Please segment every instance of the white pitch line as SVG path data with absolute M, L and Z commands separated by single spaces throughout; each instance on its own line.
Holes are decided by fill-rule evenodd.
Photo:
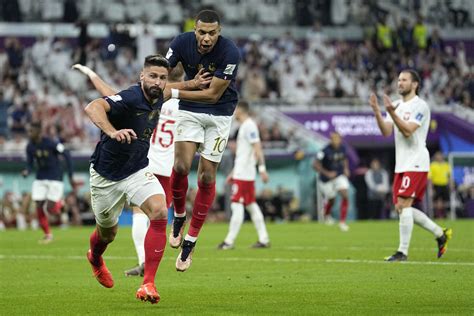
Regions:
M 395 263 L 389 263 L 382 260 L 370 260 L 348 259 L 314 259 L 292 258 L 262 258 L 240 257 L 214 258 L 197 257 L 196 260 L 211 261 L 236 261 L 259 262 L 292 263 L 338 263 L 361 264 L 382 264 L 389 265 Z M 85 260 L 85 256 L 65 256 L 39 255 L 6 255 L 0 254 L 0 260 L 10 260 L 14 259 L 33 260 Z M 456 262 L 434 261 L 407 261 L 399 263 L 406 265 L 428 265 L 451 266 L 465 266 L 474 267 L 474 262 Z M 135 260 L 136 256 L 105 256 L 104 258 L 108 260 Z M 169 260 L 176 260 L 173 258 L 166 258 Z

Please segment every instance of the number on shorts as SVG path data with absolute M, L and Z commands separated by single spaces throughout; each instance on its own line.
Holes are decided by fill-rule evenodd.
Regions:
M 404 189 L 407 189 L 410 185 L 410 177 L 406 176 L 405 175 L 402 179 L 401 187 Z
M 158 142 L 163 148 L 167 148 L 174 144 L 174 136 L 172 128 L 172 126 L 175 122 L 175 120 L 166 120 L 161 124 L 161 128 L 160 130 L 161 132 L 169 135 L 169 140 L 167 141 L 162 137 L 158 136 Z M 155 127 L 153 134 L 151 143 L 155 145 L 157 130 Z M 168 125 L 168 126 L 165 125 L 169 124 Z
M 215 139 L 215 143 L 213 149 L 214 152 L 217 151 L 220 153 L 222 153 L 225 149 L 226 144 L 226 140 L 225 138 L 217 137 Z

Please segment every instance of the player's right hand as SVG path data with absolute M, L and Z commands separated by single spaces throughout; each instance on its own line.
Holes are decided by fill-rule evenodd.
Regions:
M 137 136 L 133 129 L 120 129 L 122 130 L 118 130 L 110 134 L 110 138 L 114 139 L 119 142 L 122 143 L 126 143 L 130 144 L 132 141 L 137 139 Z
M 333 179 L 337 177 L 337 172 L 335 171 L 329 171 L 328 173 L 327 171 L 326 177 L 330 178 L 328 179 Z
M 89 75 L 94 74 L 94 71 L 88 67 L 80 64 L 74 64 L 71 68 L 79 71 L 88 76 L 91 76 Z
M 376 97 L 375 93 L 371 93 L 369 100 L 369 103 L 372 108 L 373 111 L 375 112 L 379 112 L 380 110 L 380 108 L 378 103 L 377 96 Z
M 206 73 L 204 68 L 201 68 L 194 78 L 196 85 L 197 88 L 201 90 L 206 89 L 208 88 L 212 80 L 213 75 L 212 77 L 211 73 L 207 72 Z
M 264 183 L 268 183 L 269 179 L 268 173 L 265 170 L 264 172 L 260 172 L 260 175 L 261 179 Z

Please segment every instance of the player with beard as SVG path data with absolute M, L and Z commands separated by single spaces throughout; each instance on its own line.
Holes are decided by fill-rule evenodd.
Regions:
M 116 94 L 92 101 L 85 109 L 92 122 L 101 129 L 101 137 L 91 158 L 90 172 L 91 202 L 97 225 L 90 238 L 90 247 L 87 256 L 96 279 L 105 287 L 111 288 L 114 284 L 112 276 L 105 264 L 102 255 L 116 236 L 119 217 L 126 201 L 133 206 L 139 206 L 149 218 L 150 222 L 144 241 L 145 255 L 145 267 L 143 283 L 136 293 L 136 298 L 156 304 L 161 299 L 155 287 L 155 275 L 163 254 L 166 242 L 167 205 L 163 188 L 148 166 L 148 154 L 150 139 L 157 124 L 161 107 L 164 101 L 170 98 L 170 91 L 165 89 L 168 77 L 169 63 L 165 58 L 159 55 L 151 55 L 146 57 L 140 77 L 140 82 Z M 188 81 L 180 85 L 191 85 Z
M 382 96 L 387 113 L 385 120 L 382 116 L 376 95 L 372 94 L 369 101 L 382 134 L 386 137 L 390 136 L 393 129 L 395 133 L 395 142 L 396 162 L 393 186 L 393 202 L 399 215 L 399 224 L 400 242 L 398 250 L 391 256 L 384 259 L 388 261 L 406 261 L 408 257 L 408 250 L 414 223 L 431 232 L 436 238 L 438 249 L 437 257 L 439 258 L 446 252 L 448 240 L 452 237 L 452 229 L 443 229 L 435 223 L 425 214 L 413 206 L 415 200 L 421 201 L 425 192 L 430 164 L 429 152 L 426 147 L 426 140 L 430 124 L 430 110 L 426 102 L 417 95 L 420 87 L 420 77 L 416 71 L 409 69 L 400 72 L 398 80 L 398 91 L 402 99 L 393 103 L 387 95 Z

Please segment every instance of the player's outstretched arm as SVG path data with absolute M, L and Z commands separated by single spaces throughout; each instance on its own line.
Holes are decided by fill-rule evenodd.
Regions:
M 385 107 L 386 107 L 387 112 L 391 117 L 394 123 L 400 131 L 404 137 L 408 138 L 409 137 L 414 133 L 419 126 L 419 125 L 413 122 L 407 121 L 402 120 L 395 112 L 395 108 L 390 99 L 387 95 L 384 94 L 383 98 Z
M 393 127 L 393 126 L 390 122 L 386 122 L 383 117 L 381 113 L 380 107 L 378 103 L 377 96 L 373 93 L 372 92 L 369 99 L 369 103 L 375 115 L 376 120 L 379 128 L 383 136 L 387 137 L 391 135 Z
M 100 98 L 93 101 L 86 106 L 85 111 L 88 116 L 94 124 L 102 130 L 105 134 L 111 138 L 116 140 L 122 143 L 126 142 L 130 144 L 132 140 L 137 139 L 137 136 L 133 129 L 126 129 L 116 130 L 108 119 L 106 114 L 111 110 L 109 103 L 103 99 Z
M 93 70 L 86 66 L 80 64 L 76 64 L 71 67 L 71 68 L 79 71 L 87 76 L 91 81 L 97 91 L 103 96 L 113 95 L 117 93 L 118 92 L 102 80 L 102 78 L 96 74 Z

